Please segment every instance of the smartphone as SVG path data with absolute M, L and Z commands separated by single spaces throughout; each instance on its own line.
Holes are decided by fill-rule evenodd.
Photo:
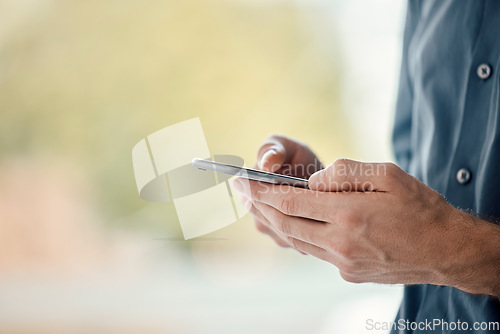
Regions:
M 308 180 L 274 173 L 266 172 L 219 162 L 196 158 L 191 161 L 193 166 L 199 169 L 207 171 L 212 171 L 229 175 L 233 175 L 253 180 L 274 184 L 286 185 L 303 188 L 308 188 Z

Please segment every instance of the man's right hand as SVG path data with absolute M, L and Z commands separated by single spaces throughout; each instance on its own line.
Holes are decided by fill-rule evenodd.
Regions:
M 319 170 L 324 168 L 315 154 L 304 144 L 298 141 L 279 135 L 272 135 L 263 142 L 258 151 L 257 162 L 254 168 L 264 171 L 277 173 L 306 179 Z M 290 247 L 287 241 L 279 237 L 277 233 L 267 226 L 273 226 L 266 221 L 267 219 L 252 205 L 249 199 L 248 205 L 252 214 L 254 215 L 254 221 L 257 229 L 261 232 L 268 235 L 279 245 L 283 247 Z

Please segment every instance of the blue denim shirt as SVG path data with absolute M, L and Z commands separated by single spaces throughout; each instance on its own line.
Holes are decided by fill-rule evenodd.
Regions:
M 440 193 L 454 206 L 472 210 L 484 216 L 500 218 L 500 0 L 409 0 L 408 5 L 403 47 L 403 55 L 393 140 L 395 155 L 400 166 Z M 492 330 L 472 330 L 473 322 L 490 321 L 500 322 L 500 303 L 498 299 L 486 296 L 471 295 L 454 288 L 430 285 L 405 286 L 404 298 L 396 320 L 423 322 L 438 319 L 450 322 L 462 321 L 469 323 L 469 331 L 463 331 L 439 328 L 433 331 L 428 328 L 421 330 L 411 330 L 395 329 L 392 333 L 500 333 Z

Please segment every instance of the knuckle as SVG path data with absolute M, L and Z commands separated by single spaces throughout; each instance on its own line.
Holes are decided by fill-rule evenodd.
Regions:
M 281 238 L 276 236 L 277 237 L 273 237 L 274 240 L 277 245 L 283 248 L 289 248 L 290 246 L 290 244 L 285 240 Z
M 343 279 L 348 282 L 353 283 L 361 283 L 362 281 L 355 275 L 351 273 L 347 272 L 343 270 L 340 270 L 340 274 Z
M 351 211 L 347 211 L 342 215 L 341 219 L 344 225 L 348 226 L 349 229 L 355 229 L 360 226 L 361 223 L 359 217 L 358 219 L 357 214 Z
M 360 278 L 360 272 L 361 268 L 360 267 L 357 263 L 357 261 L 349 260 L 342 262 L 342 265 L 338 266 L 339 270 L 345 277 L 344 279 L 354 283 L 359 282 Z
M 252 201 L 252 205 L 255 201 L 260 202 L 261 200 L 261 198 L 262 190 L 257 189 L 257 187 L 251 184 L 253 183 L 249 182 L 249 189 L 250 200 Z
M 336 242 L 331 240 L 324 243 L 326 245 L 327 249 L 333 252 L 340 259 L 342 259 L 342 263 L 347 262 L 351 263 L 354 258 L 354 256 L 355 250 L 353 246 L 346 242 Z
M 263 224 L 263 223 L 258 220 L 255 220 L 255 226 L 258 231 L 262 233 L 267 234 L 269 233 L 269 228 Z
M 253 214 L 255 214 L 255 209 L 251 200 L 244 196 L 241 196 L 239 200 L 240 200 L 241 205 L 247 210 L 249 211 Z
M 338 255 L 343 258 L 349 261 L 353 258 L 354 248 L 347 244 L 343 244 L 341 245 L 337 245 L 335 249 Z M 353 267 L 352 266 L 350 263 L 349 268 Z
M 355 274 L 355 270 L 353 265 L 352 264 L 348 262 L 344 262 L 339 268 L 339 270 L 345 274 L 345 275 L 352 276 Z
M 385 163 L 381 165 L 384 169 L 384 172 L 385 176 L 389 178 L 393 178 L 397 177 L 398 174 L 399 176 L 400 170 L 400 169 L 396 164 L 392 163 Z
M 338 158 L 340 159 L 336 159 L 332 165 L 334 169 L 342 168 L 347 166 L 349 164 L 350 160 L 343 158 Z
M 337 164 L 337 163 L 338 160 L 333 163 L 327 166 L 324 171 L 323 173 L 324 181 L 328 181 L 335 177 L 336 174 L 339 169 L 340 169 L 339 164 Z
M 286 238 L 287 243 L 293 248 L 296 249 L 298 249 L 298 244 L 296 239 L 292 237 L 288 236 Z
M 275 226 L 277 231 L 286 236 L 290 236 L 291 235 L 290 231 L 290 227 L 288 221 L 283 217 L 277 217 L 275 221 Z
M 297 206 L 295 200 L 289 196 L 284 196 L 280 201 L 278 207 L 279 210 L 284 213 L 288 215 L 294 215 L 296 212 Z

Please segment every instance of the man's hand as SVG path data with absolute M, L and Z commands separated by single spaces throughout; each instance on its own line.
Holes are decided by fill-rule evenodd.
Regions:
M 322 164 L 313 152 L 304 144 L 292 139 L 278 135 L 273 135 L 266 139 L 260 147 L 258 151 L 257 162 L 254 168 L 269 172 L 277 173 L 307 179 L 314 173 L 323 168 Z M 283 247 L 290 247 L 289 243 L 275 232 L 272 226 L 262 214 L 253 206 L 251 201 L 247 201 L 247 205 L 254 216 L 254 221 L 257 229 L 261 232 L 268 235 L 278 244 Z
M 500 226 L 476 218 L 449 205 L 441 195 L 391 163 L 364 163 L 347 160 L 338 160 L 333 165 L 312 175 L 309 181 L 310 190 L 262 183 L 254 181 L 245 184 L 237 180 L 234 185 L 250 199 L 259 217 L 264 217 L 263 223 L 294 248 L 329 262 L 338 267 L 343 278 L 351 282 L 370 282 L 396 284 L 432 284 L 453 286 L 472 293 L 500 295 L 500 251 Z

